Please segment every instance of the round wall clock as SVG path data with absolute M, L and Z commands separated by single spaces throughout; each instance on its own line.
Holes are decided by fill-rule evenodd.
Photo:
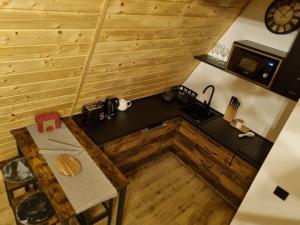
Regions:
M 290 33 L 294 31 L 299 27 L 300 23 L 300 0 L 274 0 L 268 8 L 265 15 L 265 24 L 269 31 L 273 33 L 280 34 L 285 34 Z

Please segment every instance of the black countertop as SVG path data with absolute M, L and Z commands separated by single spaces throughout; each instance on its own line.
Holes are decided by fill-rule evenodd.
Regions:
M 238 138 L 239 131 L 229 125 L 229 123 L 222 118 L 222 114 L 218 113 L 217 117 L 203 123 L 196 124 L 191 120 L 186 115 L 182 113 L 180 109 L 185 106 L 177 101 L 169 102 L 163 101 L 160 95 L 155 95 L 133 101 L 132 105 L 126 112 L 119 112 L 114 119 L 101 121 L 100 123 L 92 125 L 87 125 L 83 123 L 81 113 L 72 117 L 80 126 L 92 139 L 96 144 L 101 145 L 107 142 L 138 130 L 153 126 L 171 118 L 178 116 L 181 116 L 193 124 L 209 136 L 253 165 L 257 167 L 260 167 L 270 150 L 273 144 L 264 138 L 258 135 L 252 138 L 247 137 L 243 138 Z
M 132 106 L 124 112 L 119 111 L 114 119 L 108 120 L 100 121 L 100 123 L 93 125 L 87 125 L 82 122 L 81 115 L 75 115 L 73 118 L 80 126 L 92 139 L 96 144 L 100 145 L 107 142 L 138 130 L 143 129 L 179 115 L 180 109 L 183 105 L 177 101 L 170 102 L 170 103 L 163 101 L 159 94 L 145 98 L 136 100 L 132 102 Z
M 237 135 L 241 133 L 236 129 L 231 126 L 228 122 L 223 119 L 223 117 L 219 117 L 206 123 L 200 125 L 200 129 L 206 133 L 207 135 L 211 137 L 216 141 L 234 152 L 242 158 L 246 160 L 255 166 L 260 167 L 265 159 L 269 152 L 272 147 L 273 143 L 265 139 L 258 135 L 252 138 L 248 137 L 239 138 Z

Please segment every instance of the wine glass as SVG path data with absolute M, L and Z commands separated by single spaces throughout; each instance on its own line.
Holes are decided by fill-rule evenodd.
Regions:
M 229 49 L 224 46 L 224 47 L 221 53 L 222 57 L 222 61 L 226 62 L 228 60 L 229 50 Z

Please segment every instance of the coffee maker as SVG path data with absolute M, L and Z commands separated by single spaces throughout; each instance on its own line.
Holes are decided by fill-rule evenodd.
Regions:
M 114 98 L 108 97 L 108 99 L 107 97 L 105 101 L 106 115 L 107 119 L 111 119 L 116 115 L 118 108 L 117 110 L 119 103 L 119 102 L 118 98 Z

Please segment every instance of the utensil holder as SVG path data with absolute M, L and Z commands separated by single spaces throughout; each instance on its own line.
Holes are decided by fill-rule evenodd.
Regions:
M 229 104 L 226 109 L 225 113 L 224 114 L 224 118 L 223 116 L 224 120 L 225 120 L 229 122 L 232 122 L 234 119 L 236 115 L 236 109 L 234 108 Z

